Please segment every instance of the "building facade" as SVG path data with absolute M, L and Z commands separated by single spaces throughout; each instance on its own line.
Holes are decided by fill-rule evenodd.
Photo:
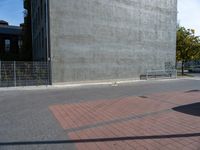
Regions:
M 36 61 L 47 61 L 47 29 L 48 31 L 47 24 L 47 5 L 48 1 L 46 0 L 32 0 L 31 3 L 31 7 L 32 7 L 31 11 L 32 29 L 32 35 L 33 55 L 33 59 Z
M 177 0 L 55 0 L 32 0 L 32 10 L 33 42 L 33 57 L 37 60 L 47 60 L 51 62 L 51 74 L 53 83 L 64 82 L 72 82 L 89 81 L 106 80 L 137 79 L 148 70 L 154 70 L 152 69 L 162 70 L 166 69 L 166 65 L 175 66 L 176 52 L 176 37 L 177 15 Z
M 22 28 L 18 26 L 10 26 L 7 21 L 0 20 L 0 60 L 7 61 L 12 61 L 16 60 L 20 57 L 22 45 Z

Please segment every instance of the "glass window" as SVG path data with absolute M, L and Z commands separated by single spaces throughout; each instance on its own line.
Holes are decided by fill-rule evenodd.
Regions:
M 22 40 L 18 40 L 18 46 L 20 50 L 22 47 Z
M 44 28 L 42 28 L 42 48 L 44 48 Z
M 9 52 L 10 50 L 10 45 L 11 43 L 9 39 L 6 39 L 5 42 L 5 52 Z

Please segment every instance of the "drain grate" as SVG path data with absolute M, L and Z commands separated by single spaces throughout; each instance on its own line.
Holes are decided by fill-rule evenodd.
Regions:
M 145 96 L 139 96 L 140 98 L 144 98 L 145 99 L 149 97 Z

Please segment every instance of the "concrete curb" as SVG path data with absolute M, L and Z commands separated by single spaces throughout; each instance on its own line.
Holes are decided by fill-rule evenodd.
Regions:
M 118 86 L 120 84 L 134 83 L 138 82 L 142 82 L 143 81 L 135 80 L 133 81 L 126 81 L 110 82 L 102 82 L 86 83 L 67 83 L 59 84 L 44 86 L 32 86 L 16 87 L 6 87 L 0 88 L 0 91 L 19 91 L 23 90 L 21 91 L 36 90 L 43 90 L 56 89 L 73 88 L 87 87 L 102 86 Z M 144 80 L 143 82 L 145 82 Z
M 200 78 L 188 77 L 183 77 L 185 78 L 169 79 L 164 79 L 146 80 L 132 80 L 116 81 L 102 82 L 84 83 L 66 83 L 54 85 L 42 86 L 33 86 L 15 87 L 6 87 L 0 88 L 0 92 L 5 91 L 23 91 L 40 90 L 47 90 L 56 89 L 75 88 L 88 87 L 111 86 L 116 87 L 122 85 L 131 84 L 138 83 L 136 84 L 143 83 L 152 83 L 167 82 L 171 81 L 188 80 L 200 80 Z

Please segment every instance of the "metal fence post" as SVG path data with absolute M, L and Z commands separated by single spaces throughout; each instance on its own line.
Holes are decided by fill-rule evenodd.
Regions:
M 0 62 L 0 88 L 2 85 L 1 86 L 2 77 L 1 74 L 2 76 L 1 65 L 1 59 Z
M 48 58 L 47 62 L 47 66 L 48 76 L 47 74 L 48 78 L 48 85 L 52 85 L 52 78 L 51 65 L 52 67 L 51 63 L 51 59 L 49 58 Z
M 149 77 L 148 71 L 147 69 L 146 74 L 146 80 L 148 80 L 148 75 Z
M 176 69 L 175 71 L 175 79 L 179 78 L 178 77 L 178 73 Z
M 14 73 L 14 85 L 16 88 L 16 61 L 14 61 L 14 71 L 13 69 Z

